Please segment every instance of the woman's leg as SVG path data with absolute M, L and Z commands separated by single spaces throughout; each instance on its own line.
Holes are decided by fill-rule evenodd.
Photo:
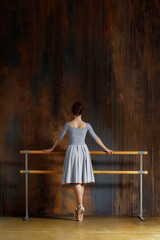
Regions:
M 84 188 L 85 184 L 81 184 L 82 194 L 82 203 L 83 205 L 83 200 L 84 192 Z
M 74 188 L 76 199 L 76 201 L 78 205 L 83 204 L 83 200 L 84 190 L 84 184 L 79 184 L 81 183 L 77 184 L 74 184 Z
M 84 184 L 74 184 L 74 189 L 76 197 L 77 207 L 75 210 L 74 217 L 76 220 L 83 221 L 83 215 L 85 209 L 81 208 L 80 209 L 78 205 L 83 205 L 83 201 L 84 189 Z M 79 212 L 82 210 L 83 212 Z

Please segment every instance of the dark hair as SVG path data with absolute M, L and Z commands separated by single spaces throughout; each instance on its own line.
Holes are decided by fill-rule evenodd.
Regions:
M 84 107 L 82 103 L 80 102 L 76 102 L 72 105 L 72 109 L 71 109 L 73 114 L 77 116 L 82 114 L 84 111 Z

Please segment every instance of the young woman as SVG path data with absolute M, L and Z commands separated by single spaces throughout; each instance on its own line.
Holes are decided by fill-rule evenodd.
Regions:
M 69 143 L 66 150 L 65 155 L 63 169 L 62 179 L 61 184 L 74 184 L 74 190 L 76 198 L 77 205 L 75 209 L 74 218 L 76 220 L 83 221 L 83 214 L 85 210 L 83 206 L 84 185 L 88 183 L 95 182 L 90 154 L 87 146 L 85 142 L 85 138 L 87 133 L 89 133 L 91 137 L 95 140 L 97 144 L 101 146 L 108 154 L 112 154 L 113 150 L 108 149 L 102 142 L 100 138 L 96 134 L 93 129 L 90 123 L 84 122 L 81 118 L 84 111 L 83 103 L 79 102 L 75 102 L 72 107 L 72 111 L 74 118 L 72 121 L 65 123 L 57 139 L 52 148 L 48 149 L 44 149 L 45 155 L 53 151 L 62 139 L 68 129 L 69 139 Z

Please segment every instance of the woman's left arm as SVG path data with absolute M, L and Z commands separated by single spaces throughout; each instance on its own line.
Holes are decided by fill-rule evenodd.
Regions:
M 68 128 L 68 123 L 69 122 L 65 123 L 62 129 L 55 142 L 53 146 L 49 149 L 46 149 L 42 150 L 46 153 L 44 154 L 52 152 L 63 138 L 66 133 L 66 132 Z

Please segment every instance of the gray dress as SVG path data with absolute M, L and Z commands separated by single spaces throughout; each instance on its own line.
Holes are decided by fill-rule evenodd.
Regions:
M 89 123 L 87 123 L 85 128 L 79 128 L 71 127 L 69 122 L 65 123 L 58 137 L 59 140 L 62 140 L 68 129 L 69 143 L 66 150 L 64 160 L 63 171 L 61 184 L 76 183 L 84 183 L 95 182 L 92 165 L 91 158 L 88 147 L 87 146 L 85 142 L 85 138 L 87 133 L 88 132 L 92 138 L 96 141 L 98 138 L 92 127 Z

